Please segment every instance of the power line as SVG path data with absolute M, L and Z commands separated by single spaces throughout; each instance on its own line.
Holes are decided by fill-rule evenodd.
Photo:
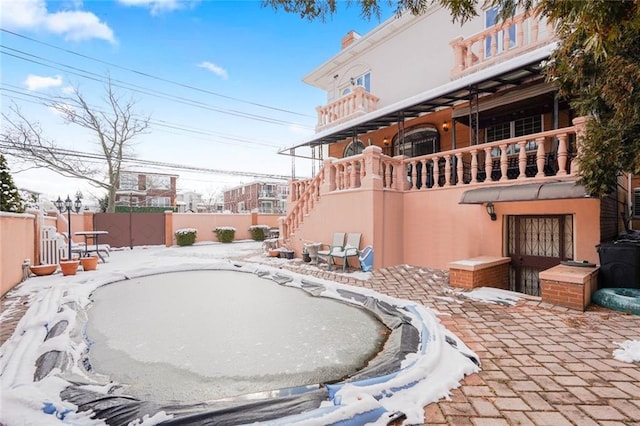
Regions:
M 153 120 L 152 118 L 149 122 L 157 126 L 205 136 L 209 135 L 247 144 L 258 145 L 273 148 L 277 148 L 276 144 L 253 140 L 248 139 L 222 133 L 171 122 L 159 119 Z M 3 91 L 40 100 L 41 102 L 57 103 L 58 99 L 47 95 L 38 95 L 28 92 L 17 86 L 8 84 L 0 85 L 0 91 Z M 38 105 L 42 105 L 42 103 L 26 99 L 7 96 L 6 97 L 10 99 L 18 99 L 24 102 L 30 102 Z M 93 111 L 104 113 L 106 112 L 93 105 L 89 105 Z M 219 143 L 233 145 L 229 142 L 215 141 Z M 197 138 L 202 140 L 211 141 L 211 139 Z M 166 132 L 172 134 L 177 134 L 172 132 Z M 238 144 L 232 144 L 235 146 Z M 14 90 L 14 88 L 19 90 Z
M 147 88 L 120 80 L 110 78 L 108 83 L 101 75 L 39 56 L 0 44 L 0 48 L 19 53 L 18 54 L 12 53 L 2 50 L 0 53 L 18 59 L 78 76 L 90 80 L 105 84 L 109 83 L 116 87 L 126 89 L 138 93 L 179 103 L 195 107 L 220 113 L 258 121 L 287 126 L 294 126 L 306 128 L 311 128 L 301 124 L 245 112 L 230 109 L 226 110 L 195 100 Z M 28 56 L 37 59 L 32 59 L 21 56 L 19 54 Z M 57 66 L 47 64 L 40 61 L 48 62 Z
M 136 164 L 144 166 L 186 171 L 203 173 L 220 174 L 278 180 L 289 180 L 289 176 L 273 174 L 216 169 L 178 164 L 151 160 L 145 160 L 123 155 L 122 162 L 129 164 Z M 104 163 L 104 156 L 99 154 L 61 148 L 53 148 L 48 150 L 44 148 L 32 147 L 33 150 L 37 151 L 50 152 L 61 155 L 69 155 L 89 160 L 100 160 Z M 21 150 L 9 144 L 0 142 L 0 148 L 5 149 L 9 152 L 20 152 Z
M 226 95 L 178 82 L 126 67 L 83 54 L 51 44 L 20 34 L 10 31 L 0 27 L 0 31 L 4 32 L 23 39 L 49 47 L 58 50 L 83 58 L 107 65 L 149 78 L 175 85 L 179 87 L 185 88 L 215 96 L 263 108 L 300 116 L 314 118 L 313 116 L 293 111 L 267 105 L 245 100 L 238 98 Z

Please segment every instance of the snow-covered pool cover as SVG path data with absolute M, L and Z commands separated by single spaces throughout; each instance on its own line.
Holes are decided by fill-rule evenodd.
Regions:
M 260 422 L 272 425 L 383 424 L 400 411 L 411 424 L 424 422 L 424 406 L 448 395 L 450 390 L 457 387 L 464 375 L 478 371 L 476 355 L 440 324 L 432 311 L 421 305 L 393 298 L 368 290 L 303 276 L 267 266 L 250 263 L 234 263 L 226 259 L 230 254 L 221 250 L 236 250 L 241 246 L 235 243 L 233 249 L 228 246 L 220 248 L 151 248 L 143 253 L 136 250 L 112 254 L 110 262 L 95 272 L 80 273 L 73 277 L 54 276 L 27 280 L 14 294 L 29 294 L 33 303 L 20 321 L 13 336 L 0 348 L 1 399 L 0 422 L 4 424 L 68 424 L 83 425 L 106 424 L 196 424 L 215 423 L 236 424 Z M 313 294 L 345 301 L 371 309 L 392 331 L 384 349 L 368 366 L 342 383 L 280 390 L 225 400 L 187 405 L 161 406 L 151 401 L 143 401 L 118 393 L 118 384 L 87 372 L 83 365 L 87 358 L 87 344 L 82 335 L 90 293 L 102 285 L 138 276 L 175 271 L 198 269 L 236 270 L 258 274 L 284 285 L 302 288 Z

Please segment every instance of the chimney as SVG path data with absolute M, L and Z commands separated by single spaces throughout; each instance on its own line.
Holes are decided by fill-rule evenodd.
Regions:
M 342 39 L 342 48 L 343 50 L 349 46 L 354 42 L 361 38 L 361 35 L 354 31 L 349 31 Z

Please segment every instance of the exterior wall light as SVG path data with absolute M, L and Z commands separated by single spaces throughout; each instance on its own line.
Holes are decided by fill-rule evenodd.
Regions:
M 383 140 L 383 144 L 384 146 L 388 146 L 389 144 L 389 139 L 386 137 L 384 137 Z
M 490 202 L 486 204 L 486 209 L 487 213 L 490 217 L 492 221 L 496 221 L 497 220 L 497 216 L 495 212 L 495 208 L 493 203 L 491 202 Z
M 448 132 L 449 130 L 449 122 L 445 120 L 442 124 L 442 129 L 444 132 Z

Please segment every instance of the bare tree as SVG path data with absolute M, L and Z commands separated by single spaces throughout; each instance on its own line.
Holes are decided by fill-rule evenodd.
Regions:
M 99 150 L 96 154 L 79 152 L 62 148 L 56 141 L 46 138 L 39 123 L 27 118 L 15 104 L 10 108 L 11 114 L 2 114 L 4 123 L 1 135 L 2 146 L 14 156 L 37 167 L 47 168 L 67 177 L 79 178 L 87 181 L 94 186 L 107 190 L 108 203 L 107 212 L 115 212 L 115 197 L 123 160 L 133 154 L 133 139 L 138 135 L 145 133 L 149 126 L 150 117 L 139 118 L 134 111 L 136 103 L 133 99 L 125 99 L 115 91 L 109 78 L 105 85 L 104 110 L 89 104 L 86 98 L 76 86 L 69 96 L 58 97 L 44 104 L 58 112 L 66 123 L 79 126 L 92 132 Z

